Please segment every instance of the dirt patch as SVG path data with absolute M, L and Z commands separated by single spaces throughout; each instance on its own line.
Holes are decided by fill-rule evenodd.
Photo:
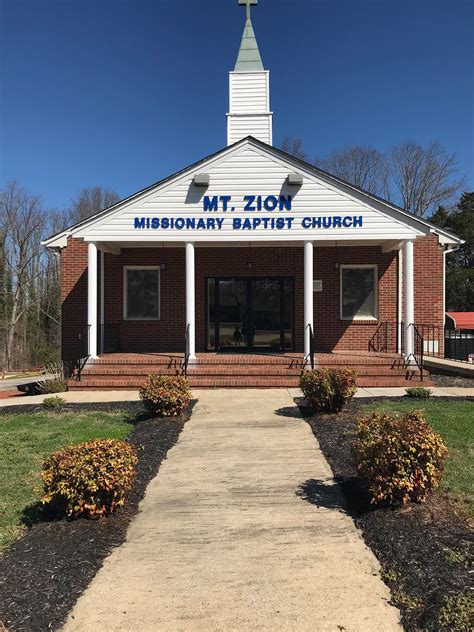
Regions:
M 365 541 L 379 559 L 383 569 L 383 578 L 391 590 L 393 603 L 401 610 L 404 629 L 411 632 L 422 630 L 437 632 L 469 629 L 442 622 L 450 620 L 446 599 L 458 595 L 466 595 L 473 558 L 473 533 L 461 509 L 443 493 L 434 493 L 425 504 L 411 504 L 398 509 L 372 508 L 365 490 L 353 467 L 351 451 L 354 440 L 355 421 L 359 414 L 359 408 L 378 400 L 365 398 L 363 402 L 353 401 L 345 411 L 337 415 L 309 415 L 308 409 L 304 407 L 304 402 L 298 402 L 334 473 L 344 492 L 350 513 L 361 530 Z
M 55 520 L 45 514 L 38 504 L 25 510 L 24 521 L 30 528 L 25 535 L 11 546 L 0 560 L 0 590 L 2 597 L 0 620 L 9 630 L 36 632 L 59 629 L 64 622 L 68 613 L 101 566 L 104 559 L 113 549 L 124 542 L 129 522 L 135 514 L 148 484 L 158 471 L 169 450 L 176 442 L 185 422 L 189 418 L 192 406 L 184 416 L 175 420 L 152 418 L 144 412 L 141 402 L 115 402 L 103 404 L 73 404 L 65 406 L 61 410 L 126 410 L 130 415 L 134 428 L 129 440 L 137 448 L 139 456 L 138 473 L 126 506 L 107 518 L 96 520 Z M 28 405 L 28 411 L 22 406 L 11 407 L 10 413 L 31 412 L 41 407 Z

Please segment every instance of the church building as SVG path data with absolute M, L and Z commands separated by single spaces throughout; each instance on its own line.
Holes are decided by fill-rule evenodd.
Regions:
M 273 115 L 270 104 L 270 74 L 263 64 L 252 24 L 250 10 L 257 0 L 239 0 L 247 14 L 235 68 L 229 73 L 229 111 L 227 115 L 227 146 L 43 242 L 60 255 L 62 274 L 62 359 L 75 370 L 70 384 L 78 388 L 137 388 L 150 372 L 187 374 L 194 386 L 297 386 L 300 372 L 314 366 L 352 366 L 360 372 L 359 385 L 399 385 L 412 381 L 429 384 L 423 365 L 423 352 L 442 349 L 444 316 L 445 255 L 461 242 L 457 237 L 400 208 L 292 156 L 273 146 Z

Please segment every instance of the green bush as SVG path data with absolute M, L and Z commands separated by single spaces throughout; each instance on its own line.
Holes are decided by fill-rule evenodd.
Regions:
M 368 486 L 372 503 L 386 503 L 397 505 L 413 501 L 423 501 L 431 491 L 437 487 L 443 472 L 446 458 L 448 452 L 441 436 L 432 429 L 427 422 L 423 411 L 413 410 L 399 416 L 375 412 L 370 416 L 358 420 L 354 450 L 354 464 L 359 474 Z
M 416 398 L 427 399 L 431 396 L 433 391 L 430 389 L 422 387 L 412 387 L 406 389 L 406 393 L 408 397 Z
M 323 368 L 303 373 L 300 380 L 300 385 L 305 397 L 310 403 L 316 412 L 325 413 L 333 413 L 341 411 L 347 403 L 351 400 L 357 389 L 356 384 L 357 373 L 349 369 L 327 369 Z
M 41 503 L 51 505 L 68 516 L 75 518 L 82 516 L 97 517 L 111 513 L 115 508 L 124 504 L 127 495 L 132 487 L 136 474 L 135 467 L 138 461 L 135 448 L 127 442 L 118 440 L 97 440 L 75 445 L 52 453 L 43 464 L 42 477 L 44 484 L 44 493 Z
M 157 416 L 164 417 L 178 416 L 183 414 L 189 403 L 191 396 L 187 379 L 182 376 L 177 376 L 155 375 L 149 375 L 144 385 L 139 390 L 140 397 L 143 401 L 146 408 Z
M 44 408 L 52 409 L 60 407 L 66 404 L 66 400 L 64 398 L 57 396 L 50 396 L 52 397 L 47 397 L 43 400 L 42 404 Z

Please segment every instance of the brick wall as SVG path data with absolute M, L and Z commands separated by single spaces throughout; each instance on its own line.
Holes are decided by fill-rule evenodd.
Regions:
M 61 251 L 61 324 L 62 358 L 66 360 L 74 360 L 81 356 L 81 343 L 79 337 L 86 335 L 87 319 L 87 243 L 69 237 L 67 247 Z
M 184 344 L 185 322 L 185 248 L 157 248 L 123 249 L 120 256 L 105 254 L 105 322 L 113 324 L 110 328 L 123 351 L 182 351 Z M 314 294 L 314 329 L 318 351 L 345 350 L 367 350 L 368 342 L 382 321 L 397 322 L 397 256 L 396 252 L 382 253 L 379 247 L 314 247 L 314 280 L 322 280 L 324 291 Z M 206 343 L 206 278 L 214 276 L 285 276 L 294 278 L 294 329 L 295 351 L 303 351 L 303 246 L 284 248 L 196 248 L 196 346 L 198 351 L 204 351 Z M 69 239 L 67 248 L 62 251 L 62 323 L 63 357 L 69 359 L 77 357 L 79 331 L 84 331 L 87 323 L 87 245 L 80 241 Z M 442 292 L 442 252 L 435 235 L 415 241 L 415 315 L 417 322 L 443 324 Z M 377 264 L 379 281 L 379 322 L 340 320 L 339 268 L 340 264 Z M 158 265 L 165 264 L 165 269 L 161 273 L 161 321 L 123 321 L 123 265 Z M 253 268 L 248 267 L 249 257 Z

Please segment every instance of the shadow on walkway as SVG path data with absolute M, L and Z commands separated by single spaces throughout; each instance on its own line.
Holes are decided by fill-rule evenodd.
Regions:
M 339 511 L 348 515 L 348 508 L 339 485 L 327 481 L 312 479 L 308 479 L 300 485 L 296 491 L 296 495 L 313 505 Z

